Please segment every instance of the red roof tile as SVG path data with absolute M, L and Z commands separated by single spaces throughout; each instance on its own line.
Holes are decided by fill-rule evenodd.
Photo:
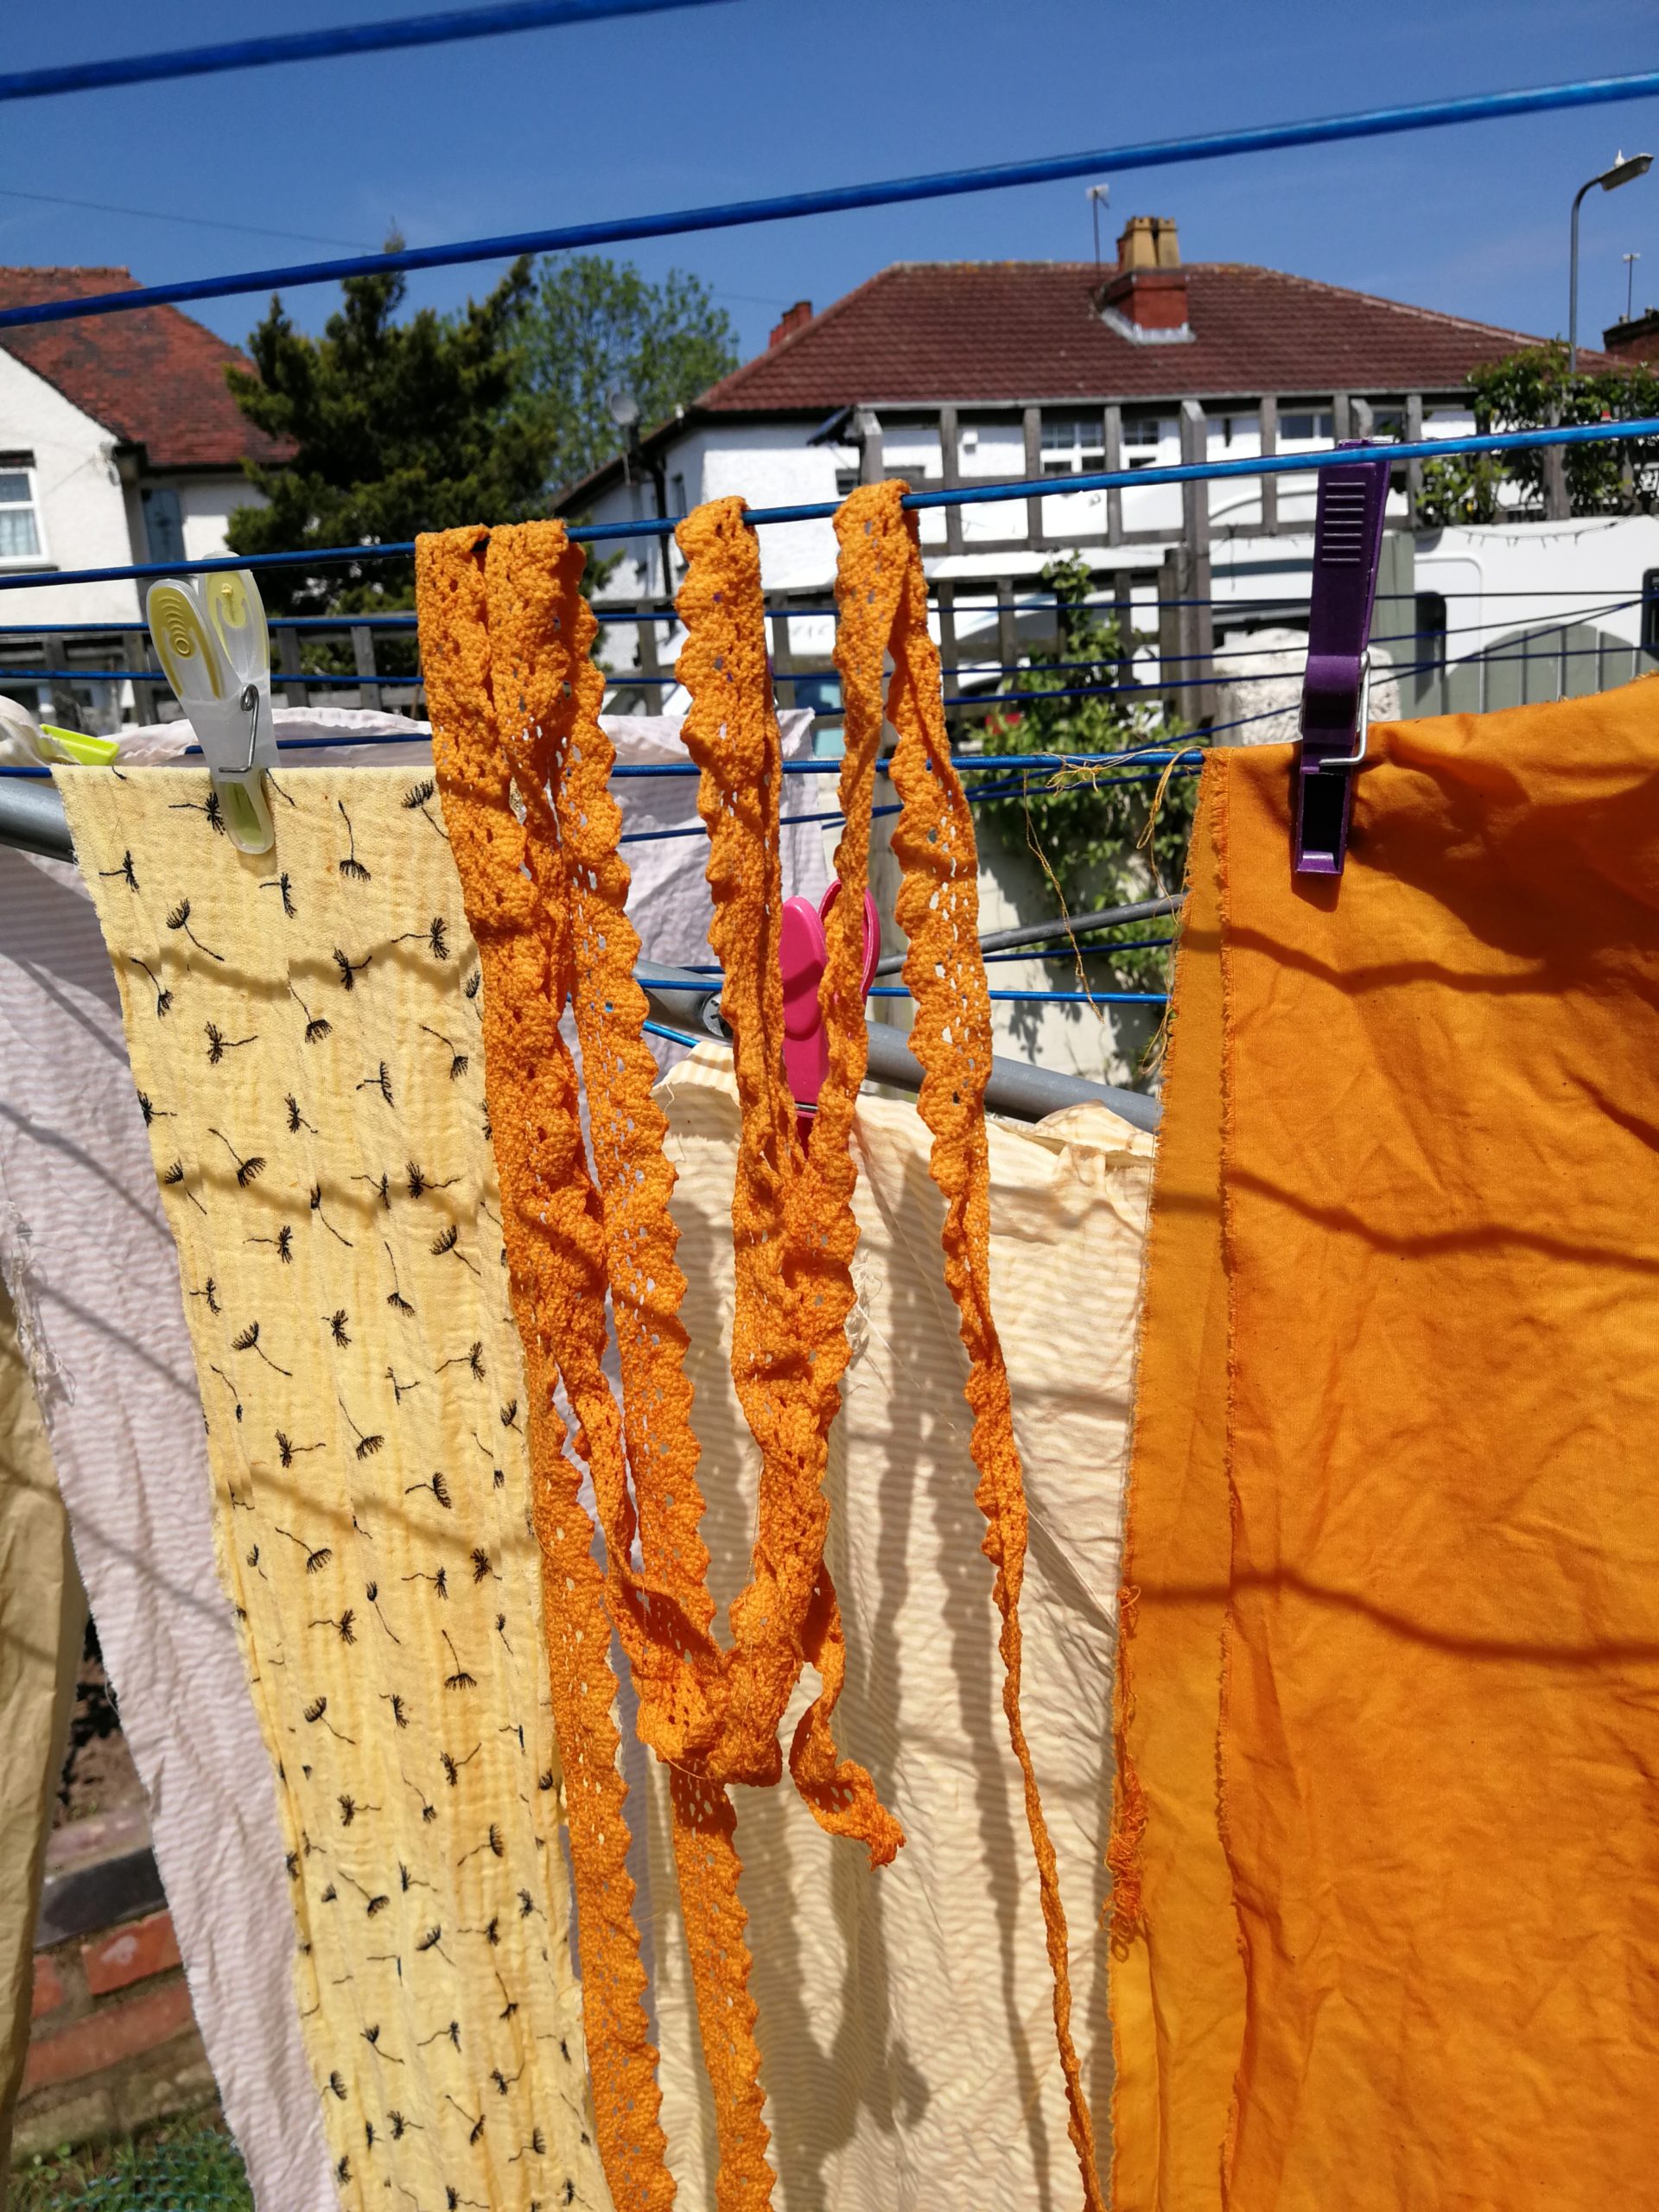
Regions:
M 233 470 L 244 461 L 280 458 L 284 448 L 245 420 L 225 384 L 225 364 L 246 361 L 238 351 L 174 308 L 160 307 L 74 321 L 4 329 L 0 346 L 125 443 L 144 446 L 151 467 L 218 467 Z M 132 289 L 136 281 L 124 267 L 0 268 L 0 306 L 9 307 L 72 296 Z
M 1523 334 L 1251 265 L 1187 264 L 1189 343 L 1140 345 L 1109 326 L 1091 305 L 1102 273 L 1090 263 L 898 264 L 885 270 L 704 393 L 697 405 L 710 411 L 825 412 L 855 403 L 922 403 L 1150 398 L 1457 390 L 1473 366 L 1531 341 Z

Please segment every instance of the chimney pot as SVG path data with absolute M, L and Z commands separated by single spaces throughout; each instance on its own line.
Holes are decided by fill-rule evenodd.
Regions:
M 769 334 L 768 350 L 774 348 L 795 331 L 802 327 L 812 319 L 813 310 L 810 301 L 804 299 L 795 302 L 786 309 Z
M 1131 217 L 1119 238 L 1117 270 L 1101 285 L 1094 296 L 1096 309 L 1109 326 L 1134 342 L 1147 344 L 1185 342 L 1192 335 L 1188 324 L 1186 276 L 1180 261 L 1178 226 L 1173 219 L 1150 216 Z

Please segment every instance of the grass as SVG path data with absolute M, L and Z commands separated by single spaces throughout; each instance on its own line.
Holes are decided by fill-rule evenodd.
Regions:
M 71 2212 L 71 2207 L 98 2212 L 251 2212 L 252 2200 L 241 2158 L 227 2131 L 197 2119 L 166 2122 L 123 2144 L 44 2154 L 12 2169 L 10 2201 L 13 2212 Z

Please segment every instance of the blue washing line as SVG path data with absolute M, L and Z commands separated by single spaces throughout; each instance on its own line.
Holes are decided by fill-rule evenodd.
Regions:
M 0 102 L 193 77 L 284 63 L 416 48 L 709 3 L 711 0 L 508 0 L 510 3 L 440 13 L 0 74 Z
M 1230 683 L 1293 681 L 1294 671 L 1236 672 L 1225 666 L 1211 676 L 1135 683 L 941 695 L 944 707 L 1020 704 L 1033 702 L 1109 696 L 1138 697 L 1153 702 L 1167 692 Z M 1389 667 L 1386 677 L 1397 677 L 1447 667 L 1597 656 L 1605 648 L 1552 646 L 1548 640 L 1569 626 L 1565 620 L 1541 631 L 1501 639 L 1507 647 L 1540 644 L 1545 650 L 1536 654 L 1522 652 L 1485 652 L 1464 663 L 1434 660 Z M 25 667 L 0 670 L 0 683 L 166 683 L 162 671 L 89 667 L 62 669 Z M 346 672 L 300 675 L 272 671 L 272 689 L 289 683 L 309 689 L 348 690 L 355 686 L 422 688 L 422 673 L 379 676 Z M 656 682 L 678 689 L 678 678 L 644 678 L 601 669 L 608 690 L 626 690 Z M 1108 661 L 984 669 L 986 675 L 1043 675 L 1054 666 L 1094 667 L 1112 664 Z M 1209 660 L 1212 655 L 1169 656 L 1171 662 Z M 778 682 L 794 681 L 793 674 L 785 674 Z M 1224 647 L 1221 658 L 1233 658 Z
M 1659 93 L 1659 70 L 1363 111 L 1344 115 L 1053 156 L 431 246 L 306 263 L 23 306 L 0 312 L 0 327 L 77 319 L 161 305 L 263 293 L 363 276 L 445 267 L 863 209 L 1276 150 L 1398 134 L 1472 122 L 1624 102 Z M 1067 489 L 1084 488 L 1090 480 L 1071 479 Z
M 990 989 L 988 995 L 993 1002 L 1077 1004 L 1167 1005 L 1168 994 L 1116 991 L 1064 991 Z M 867 995 L 872 997 L 909 998 L 912 994 L 902 986 L 876 985 Z
M 199 560 L 0 576 L 0 590 L 46 588 L 73 584 L 283 568 L 351 564 L 414 556 L 414 540 L 384 543 Z M 1659 440 L 1659 419 L 1641 418 L 1387 446 L 1363 457 L 1385 456 L 1392 462 L 1461 454 L 1497 454 L 1643 438 Z M 1351 466 L 1355 450 L 1333 448 L 1300 456 L 1261 455 L 1230 461 L 1188 463 L 1135 471 L 1105 473 L 1068 480 L 1072 488 L 1096 489 L 1227 480 Z M 911 511 L 1014 501 L 1046 493 L 1054 480 L 1038 478 L 905 494 L 900 505 Z M 572 542 L 587 543 L 672 534 L 675 520 L 643 519 L 632 522 L 574 526 L 568 533 Z M 753 526 L 834 518 L 841 503 L 832 501 L 786 508 L 749 510 L 746 518 Z M 14 318 L 0 312 L 0 328 Z

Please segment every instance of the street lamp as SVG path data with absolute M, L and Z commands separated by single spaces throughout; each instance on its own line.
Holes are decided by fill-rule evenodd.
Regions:
M 1598 186 L 1606 193 L 1646 175 L 1652 166 L 1653 156 L 1644 153 L 1626 158 L 1620 152 L 1611 168 L 1590 179 L 1579 190 L 1573 201 L 1571 221 L 1569 331 L 1569 373 L 1576 373 L 1579 278 L 1579 225 L 1581 203 L 1589 191 Z

